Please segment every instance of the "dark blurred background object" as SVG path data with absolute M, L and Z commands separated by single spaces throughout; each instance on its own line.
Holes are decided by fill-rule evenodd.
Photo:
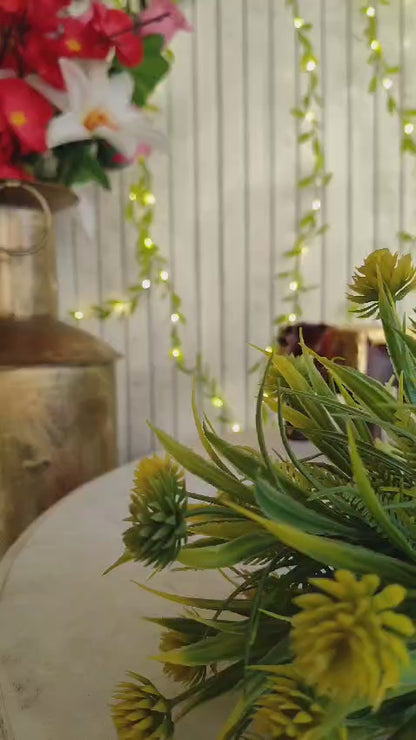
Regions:
M 361 324 L 345 326 L 332 326 L 322 323 L 316 324 L 304 322 L 284 327 L 278 337 L 278 343 L 282 352 L 299 356 L 302 352 L 300 342 L 301 334 L 306 345 L 312 349 L 318 354 L 329 359 L 333 359 L 355 368 L 384 384 L 393 376 L 393 369 L 387 350 L 383 330 L 378 324 Z M 288 436 L 292 439 L 304 439 L 303 435 L 292 428 L 288 427 Z M 320 372 L 326 380 L 327 374 L 325 368 L 319 366 Z

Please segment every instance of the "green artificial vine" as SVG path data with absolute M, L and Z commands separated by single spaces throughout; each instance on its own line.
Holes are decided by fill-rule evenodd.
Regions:
M 372 69 L 372 75 L 369 85 L 369 92 L 373 94 L 379 89 L 385 93 L 387 111 L 392 115 L 397 115 L 400 123 L 401 139 L 401 149 L 403 153 L 416 154 L 415 124 L 416 114 L 416 108 L 405 107 L 401 106 L 395 93 L 394 77 L 402 71 L 400 65 L 391 65 L 386 58 L 383 45 L 380 39 L 379 30 L 379 18 L 378 13 L 379 5 L 390 6 L 390 0 L 375 0 L 375 2 L 361 7 L 361 12 L 366 20 L 364 31 L 364 36 L 369 49 L 368 63 Z M 401 231 L 398 235 L 400 242 L 416 242 L 416 236 L 406 231 Z
M 187 321 L 182 309 L 182 299 L 176 291 L 168 269 L 168 263 L 159 246 L 153 239 L 151 232 L 155 217 L 156 198 L 153 191 L 153 178 L 145 158 L 140 158 L 138 163 L 139 173 L 138 180 L 130 186 L 129 199 L 126 209 L 126 220 L 134 226 L 137 236 L 135 253 L 138 269 L 137 281 L 128 286 L 126 297 L 106 300 L 100 305 L 91 306 L 87 314 L 79 310 L 71 312 L 72 317 L 78 320 L 90 317 L 106 320 L 110 318 L 127 318 L 134 314 L 138 307 L 141 298 L 150 290 L 155 287 L 161 291 L 162 297 L 168 300 L 171 308 L 170 321 L 170 348 L 169 355 L 179 371 L 194 376 L 196 387 L 202 397 L 210 402 L 216 411 L 218 421 L 231 426 L 232 431 L 240 432 L 240 425 L 234 421 L 231 410 L 221 390 L 217 381 L 198 354 L 194 365 L 190 366 L 186 363 L 180 329 L 186 325 Z
M 322 191 L 330 182 L 332 175 L 326 172 L 325 153 L 322 141 L 321 122 L 321 111 L 323 102 L 319 92 L 318 60 L 310 35 L 312 24 L 305 21 L 301 14 L 298 0 L 286 0 L 291 9 L 299 53 L 299 70 L 305 83 L 302 96 L 297 106 L 291 112 L 297 122 L 298 144 L 308 149 L 313 157 L 312 169 L 298 181 L 297 187 L 305 193 L 310 193 L 310 204 L 300 213 L 297 225 L 297 231 L 293 245 L 283 256 L 292 262 L 288 268 L 278 274 L 279 278 L 288 282 L 288 292 L 283 298 L 289 305 L 289 311 L 276 318 L 276 324 L 296 323 L 302 316 L 303 312 L 301 303 L 302 295 L 314 287 L 307 284 L 302 271 L 302 258 L 309 250 L 314 240 L 328 230 L 328 224 L 323 223 L 322 210 Z

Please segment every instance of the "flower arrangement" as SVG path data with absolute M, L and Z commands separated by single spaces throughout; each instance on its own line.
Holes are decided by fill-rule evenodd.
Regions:
M 189 29 L 186 19 L 172 0 L 152 0 L 139 14 L 120 7 L 112 8 L 100 0 L 93 0 L 79 13 L 77 0 L 0 0 L 0 179 L 35 179 L 48 182 L 58 182 L 70 186 L 93 181 L 109 188 L 107 170 L 121 167 L 132 161 L 148 147 L 163 145 L 163 136 L 150 125 L 146 105 L 149 95 L 170 67 L 166 46 L 178 29 Z
M 398 313 L 397 303 L 416 287 L 416 270 L 409 257 L 380 250 L 371 255 L 353 277 L 349 296 L 359 314 L 381 317 L 396 377 L 387 388 L 356 370 L 313 353 L 304 345 L 300 358 L 272 352 L 259 390 L 256 419 L 258 450 L 234 445 L 219 437 L 208 422 L 199 420 L 194 399 L 193 407 L 199 434 L 208 456 L 204 458 L 160 430 L 154 430 L 168 455 L 143 460 L 137 468 L 121 562 L 140 561 L 158 570 L 177 560 L 186 569 L 219 569 L 231 584 L 228 598 L 188 598 L 147 589 L 188 608 L 176 617 L 151 619 L 163 628 L 158 658 L 168 676 L 186 687 L 172 697 L 165 697 L 145 678 L 135 673 L 117 688 L 112 711 L 119 738 L 168 740 L 173 737 L 176 712 L 182 716 L 199 704 L 237 687 L 241 695 L 220 735 L 220 740 L 243 738 L 295 740 L 409 740 L 416 736 L 416 358 L 416 342 Z M 262 417 L 264 404 L 275 416 L 288 459 L 284 459 L 266 447 Z M 286 422 L 302 432 L 317 450 L 313 457 L 299 458 L 287 442 Z M 213 487 L 213 497 L 187 491 L 183 471 L 188 471 Z M 325 382 L 318 367 L 325 366 L 329 380 Z

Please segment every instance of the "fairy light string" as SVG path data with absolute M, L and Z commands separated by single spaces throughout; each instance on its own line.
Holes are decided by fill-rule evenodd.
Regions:
M 179 371 L 194 376 L 197 389 L 202 397 L 210 404 L 215 412 L 217 420 L 228 426 L 231 431 L 238 433 L 241 429 L 240 424 L 234 418 L 230 407 L 216 379 L 201 356 L 197 356 L 194 363 L 189 365 L 186 360 L 182 338 L 182 330 L 187 322 L 183 309 L 182 299 L 175 289 L 169 270 L 168 262 L 152 235 L 152 228 L 155 219 L 156 201 L 153 186 L 153 178 L 146 159 L 141 157 L 138 163 L 139 176 L 136 182 L 130 186 L 129 196 L 125 215 L 127 222 L 131 223 L 136 233 L 135 253 L 138 270 L 136 281 L 128 286 L 125 297 L 117 298 L 109 298 L 99 305 L 95 305 L 84 311 L 79 309 L 71 312 L 72 317 L 78 321 L 88 318 L 97 318 L 102 321 L 112 318 L 128 318 L 135 313 L 144 294 L 156 289 L 160 291 L 162 297 L 169 301 L 170 309 L 170 342 L 169 357 Z
M 363 33 L 369 52 L 367 61 L 372 70 L 372 76 L 369 83 L 369 92 L 373 94 L 379 89 L 384 93 L 387 110 L 391 115 L 395 115 L 399 118 L 402 153 L 416 155 L 416 108 L 407 107 L 399 105 L 397 77 L 401 71 L 400 65 L 392 65 L 386 57 L 379 31 L 379 5 L 390 6 L 390 0 L 375 0 L 361 7 L 361 12 L 365 20 L 365 24 Z M 400 231 L 398 237 L 401 242 L 416 243 L 416 236 L 407 231 Z
M 297 123 L 297 140 L 300 152 L 307 152 L 312 159 L 311 169 L 297 182 L 297 188 L 305 194 L 303 201 L 308 203 L 300 212 L 294 241 L 290 249 L 282 255 L 290 262 L 286 269 L 278 273 L 278 277 L 285 282 L 286 290 L 283 300 L 290 306 L 286 312 L 277 317 L 275 324 L 293 324 L 303 316 L 302 295 L 314 287 L 306 283 L 302 268 L 304 257 L 318 237 L 327 232 L 328 224 L 323 222 L 322 211 L 322 202 L 323 192 L 331 180 L 332 174 L 326 171 L 326 165 L 321 126 L 321 114 L 323 102 L 320 93 L 320 85 L 318 71 L 319 61 L 311 39 L 312 23 L 306 21 L 301 12 L 298 0 L 286 0 L 291 10 L 299 55 L 299 64 L 298 71 L 301 75 L 302 94 L 297 106 L 291 112 Z

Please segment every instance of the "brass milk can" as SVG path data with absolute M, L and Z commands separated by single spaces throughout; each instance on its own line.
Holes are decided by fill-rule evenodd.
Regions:
M 115 467 L 117 462 L 114 365 L 117 355 L 110 346 L 82 330 L 59 321 L 57 317 L 58 308 L 53 213 L 74 203 L 76 199 L 67 188 L 39 183 L 2 182 L 0 186 L 0 556 L 30 522 L 43 511 L 74 488 Z

